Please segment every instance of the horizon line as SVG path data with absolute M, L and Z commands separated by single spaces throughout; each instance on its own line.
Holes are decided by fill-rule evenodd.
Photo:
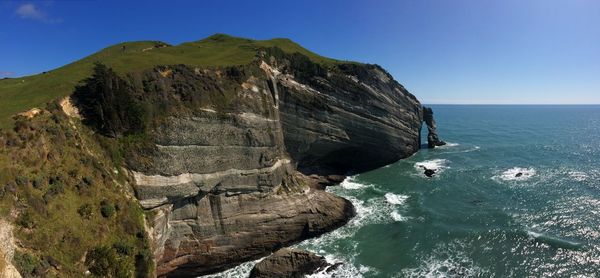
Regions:
M 560 105 L 567 106 L 565 105 L 580 106 L 588 105 L 591 106 L 596 106 L 600 105 L 600 103 L 425 103 L 423 102 L 420 104 L 425 105 L 479 105 L 484 106 L 482 105 L 499 106 L 517 105 L 524 106 L 528 105 L 535 106 L 555 106 Z

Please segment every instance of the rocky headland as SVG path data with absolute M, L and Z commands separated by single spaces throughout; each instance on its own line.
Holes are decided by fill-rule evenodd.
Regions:
M 106 248 L 126 260 L 131 256 L 135 276 L 189 277 L 218 272 L 246 261 L 257 259 L 307 238 L 314 237 L 344 225 L 355 213 L 349 201 L 324 191 L 324 187 L 341 182 L 344 176 L 377 168 L 409 156 L 419 150 L 422 121 L 428 125 L 430 147 L 443 144 L 437 137 L 431 109 L 425 107 L 380 66 L 338 61 L 321 61 L 303 53 L 286 51 L 276 47 L 260 47 L 251 62 L 236 66 L 160 65 L 146 70 L 119 74 L 106 65 L 97 64 L 92 75 L 79 84 L 71 96 L 57 100 L 46 109 L 29 118 L 20 116 L 19 123 L 40 122 L 58 125 L 61 129 L 49 131 L 32 124 L 39 136 L 58 136 L 63 133 L 75 133 L 75 137 L 65 137 L 65 143 L 78 148 L 64 157 L 76 156 L 77 152 L 88 153 L 102 163 L 82 171 L 120 188 L 111 202 L 139 207 L 143 211 L 137 226 L 145 232 L 132 233 L 144 244 L 134 245 L 132 256 L 116 243 Z M 83 263 L 68 267 L 69 261 L 57 255 L 60 267 L 44 267 L 43 273 L 79 272 L 116 271 L 89 258 L 105 251 L 99 248 L 79 252 Z M 303 253 L 284 249 L 286 254 L 263 260 L 262 265 L 320 265 L 324 262 Z M 95 183 L 76 173 L 64 179 L 65 188 L 55 198 L 83 191 L 74 183 L 78 178 L 82 187 Z M 60 251 L 22 244 L 18 251 L 39 259 Z M 3 141 L 3 154 L 23 153 L 23 145 L 13 145 L 8 139 Z M 12 203 L 13 222 L 18 222 L 29 206 L 19 206 Z M 253 275 L 261 277 L 274 270 L 258 265 Z M 36 223 L 19 228 L 20 233 L 35 233 Z M 116 206 L 116 216 L 121 217 L 124 205 Z M 37 192 L 32 182 L 26 191 Z M 98 202 L 104 216 L 104 202 Z

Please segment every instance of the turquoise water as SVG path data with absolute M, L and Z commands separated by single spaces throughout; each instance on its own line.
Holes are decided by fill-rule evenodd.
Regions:
M 504 277 L 596 277 L 600 270 L 600 106 L 433 106 L 441 137 L 451 144 L 432 150 L 422 150 L 410 158 L 376 170 L 349 178 L 341 186 L 331 187 L 327 190 L 352 200 L 359 214 L 346 226 L 333 232 L 297 245 L 325 256 L 329 261 L 345 263 L 334 273 L 314 275 L 318 277 Z M 439 169 L 433 178 L 425 177 L 418 165 Z M 230 274 L 237 276 L 247 264 Z

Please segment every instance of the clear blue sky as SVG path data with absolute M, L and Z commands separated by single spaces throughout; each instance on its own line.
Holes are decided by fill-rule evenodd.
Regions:
M 323 0 L 307 1 L 190 1 L 175 1 L 100 1 L 0 2 L 0 77 L 13 77 L 32 74 L 58 67 L 86 56 L 114 43 L 136 40 L 160 40 L 173 44 L 201 39 L 214 33 L 223 33 L 257 39 L 287 37 L 320 54 L 334 58 L 381 64 L 401 83 L 425 103 L 600 103 L 600 0 L 536 1 L 521 0 L 423 1 L 327 1 Z

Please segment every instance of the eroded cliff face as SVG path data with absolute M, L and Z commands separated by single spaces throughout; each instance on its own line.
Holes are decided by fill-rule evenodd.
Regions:
M 305 173 L 330 174 L 346 174 L 374 169 L 409 156 L 418 150 L 420 145 L 419 135 L 422 119 L 422 107 L 418 100 L 378 65 L 340 64 L 333 70 L 328 70 L 316 65 L 307 66 L 302 59 L 283 59 L 283 61 L 271 60 L 271 66 L 264 63 L 261 67 L 267 71 L 279 98 L 279 111 L 284 134 L 285 146 L 300 170 Z
M 285 150 L 277 100 L 277 92 L 271 91 L 262 69 L 250 74 L 243 72 L 243 79 L 221 70 L 202 70 L 178 67 L 162 75 L 151 74 L 142 78 L 149 94 L 160 92 L 169 98 L 182 99 L 192 95 L 206 93 L 207 100 L 189 110 L 177 109 L 178 113 L 169 113 L 151 128 L 153 148 L 133 159 L 129 165 L 135 181 L 136 194 L 144 208 L 154 213 L 149 222 L 159 276 L 190 276 L 215 272 L 264 255 L 276 249 L 331 230 L 344 224 L 353 214 L 353 207 L 348 201 L 323 191 L 310 191 L 306 177 L 296 171 L 291 159 Z M 196 88 L 188 85 L 180 95 L 181 84 L 203 84 Z
M 264 49 L 251 65 L 226 68 L 195 68 L 181 65 L 160 67 L 150 72 L 129 76 L 131 88 L 120 87 L 137 109 L 129 113 L 118 105 L 100 108 L 82 105 L 82 111 L 103 111 L 102 116 L 112 122 L 95 122 L 99 131 L 114 137 L 141 137 L 142 144 L 134 143 L 125 156 L 130 174 L 134 179 L 136 195 L 148 215 L 148 227 L 159 276 L 191 276 L 216 272 L 265 255 L 284 246 L 324 233 L 345 224 L 355 213 L 350 202 L 321 190 L 311 189 L 308 174 L 344 174 L 376 168 L 408 156 L 419 149 L 422 112 L 420 103 L 379 66 L 354 64 L 319 65 L 300 54 L 286 54 L 277 49 Z

